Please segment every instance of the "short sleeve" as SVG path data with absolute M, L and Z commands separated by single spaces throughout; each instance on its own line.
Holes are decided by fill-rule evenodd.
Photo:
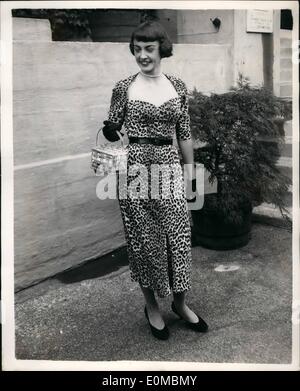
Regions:
M 116 124 L 122 125 L 124 120 L 125 115 L 126 95 L 126 91 L 122 86 L 120 82 L 117 82 L 114 87 L 112 91 L 110 106 L 108 114 L 108 121 L 112 122 Z
M 191 139 L 190 120 L 189 111 L 188 98 L 188 94 L 187 89 L 184 83 L 182 82 L 181 81 L 182 86 L 181 87 L 183 91 L 182 100 L 181 110 L 181 114 L 176 124 L 176 136 L 179 141 L 181 141 Z

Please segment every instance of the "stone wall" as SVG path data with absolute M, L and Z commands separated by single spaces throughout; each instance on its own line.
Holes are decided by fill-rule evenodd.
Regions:
M 261 33 L 246 32 L 247 22 L 247 10 L 234 10 L 234 31 L 233 54 L 234 59 L 233 63 L 234 73 L 234 80 L 236 81 L 240 72 L 244 77 L 248 77 L 251 83 L 258 86 L 262 86 L 264 84 L 263 63 L 263 42 Z
M 105 254 L 125 244 L 123 229 L 118 202 L 114 200 L 100 201 L 96 196 L 96 186 L 99 178 L 95 177 L 90 167 L 90 150 L 94 143 L 97 130 L 107 116 L 112 87 L 116 81 L 138 71 L 134 58 L 130 53 L 126 43 L 51 42 L 49 22 L 44 20 L 13 18 L 14 37 L 13 48 L 13 110 L 14 166 L 15 285 L 17 290 L 91 259 Z M 225 92 L 232 83 L 231 49 L 229 45 L 217 45 L 177 44 L 174 48 L 174 56 L 164 60 L 164 72 L 177 75 L 185 81 L 189 89 L 196 87 L 203 91 Z
M 186 43 L 207 44 L 211 45 L 220 44 L 232 44 L 234 36 L 234 10 L 210 9 L 205 9 L 197 10 L 182 10 L 177 12 L 177 25 L 178 43 Z M 216 18 L 217 18 L 222 22 L 218 31 L 211 22 Z

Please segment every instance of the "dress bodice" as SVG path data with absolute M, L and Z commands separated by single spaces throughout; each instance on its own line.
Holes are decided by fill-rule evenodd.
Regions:
M 187 89 L 184 82 L 177 77 L 165 74 L 173 85 L 178 95 L 178 96 L 170 99 L 158 106 L 149 102 L 141 100 L 132 100 L 128 99 L 127 92 L 128 88 L 138 73 L 116 83 L 113 90 L 109 112 L 109 121 L 118 124 L 123 124 L 127 132 L 127 136 L 138 137 L 155 137 L 172 138 L 175 132 L 178 140 L 186 140 L 191 138 L 190 125 L 190 120 L 188 110 L 188 102 Z
M 124 124 L 128 136 L 139 137 L 153 137 L 172 138 L 176 130 L 176 124 L 181 114 L 181 106 L 180 97 L 169 99 L 169 100 L 158 106 L 152 103 L 140 100 L 127 100 Z

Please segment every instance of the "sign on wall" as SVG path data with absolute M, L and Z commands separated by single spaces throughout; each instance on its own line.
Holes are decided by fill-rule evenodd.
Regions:
M 249 32 L 270 33 L 274 32 L 273 31 L 273 10 L 247 10 L 247 24 L 246 31 Z

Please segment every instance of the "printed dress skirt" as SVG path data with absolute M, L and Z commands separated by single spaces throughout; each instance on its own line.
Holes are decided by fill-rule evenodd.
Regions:
M 131 167 L 135 166 L 134 175 L 127 175 L 127 198 L 119 198 L 119 201 L 126 239 L 130 270 L 132 280 L 137 281 L 144 287 L 148 287 L 157 292 L 158 296 L 163 297 L 169 295 L 172 291 L 176 293 L 182 292 L 190 289 L 191 267 L 191 235 L 187 204 L 184 196 L 180 197 L 178 189 L 178 171 L 182 169 L 178 163 L 178 168 L 170 178 L 168 185 L 171 192 L 163 194 L 164 175 L 159 175 L 158 186 L 160 190 L 159 195 L 153 193 L 153 188 L 156 184 L 157 176 L 153 172 L 153 154 L 162 155 L 170 161 L 170 166 L 177 166 L 171 161 L 176 158 L 177 152 L 173 146 L 160 146 L 131 144 L 129 148 L 128 159 L 128 174 Z M 139 193 L 132 193 L 137 189 Z M 172 173 L 166 169 L 167 174 Z M 140 166 L 141 171 L 137 170 Z

